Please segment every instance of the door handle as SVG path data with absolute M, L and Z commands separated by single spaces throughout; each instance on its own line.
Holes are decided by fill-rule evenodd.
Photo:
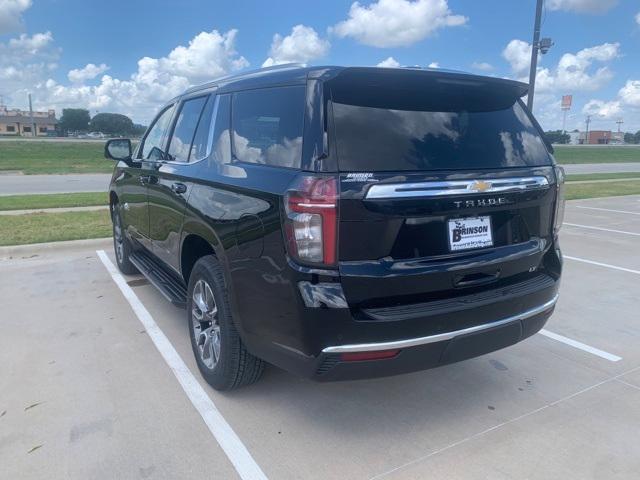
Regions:
M 139 182 L 141 185 L 145 185 L 150 182 L 150 176 L 139 176 L 138 178 Z
M 174 193 L 178 194 L 182 194 L 186 192 L 187 188 L 185 184 L 178 182 L 171 184 L 171 189 Z

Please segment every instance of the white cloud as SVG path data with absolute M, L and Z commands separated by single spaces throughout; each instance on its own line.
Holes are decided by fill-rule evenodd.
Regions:
M 22 26 L 22 14 L 31 6 L 32 2 L 31 0 L 0 0 L 0 35 L 2 35 L 19 30 Z
M 582 110 L 585 114 L 598 116 L 602 118 L 611 119 L 619 117 L 622 111 L 620 102 L 616 100 L 607 102 L 599 100 L 592 99 L 585 104 Z
M 269 53 L 269 58 L 263 63 L 263 67 L 280 64 L 297 62 L 304 63 L 325 56 L 328 52 L 330 48 L 330 44 L 326 39 L 321 39 L 317 33 L 313 28 L 302 25 L 297 25 L 293 27 L 290 35 L 284 37 L 276 33 L 273 38 Z
M 376 65 L 377 67 L 392 68 L 396 68 L 400 67 L 400 63 L 394 58 L 390 56 L 386 59 L 380 62 Z
M 73 69 L 69 71 L 67 76 L 71 82 L 76 83 L 83 83 L 88 80 L 94 79 L 95 78 L 109 69 L 107 65 L 103 63 L 99 65 L 97 65 L 90 63 L 81 69 Z
M 619 90 L 618 95 L 620 99 L 624 104 L 635 107 L 640 107 L 640 80 L 627 80 L 626 84 Z
M 330 31 L 340 37 L 351 37 L 363 44 L 376 47 L 388 47 L 409 46 L 433 34 L 441 28 L 464 25 L 469 19 L 462 15 L 454 15 L 449 8 L 446 0 L 380 0 L 367 6 L 361 5 L 358 1 L 352 4 L 349 11 L 349 18 L 335 25 Z
M 484 71 L 490 71 L 494 69 L 493 65 L 487 62 L 473 62 L 471 66 L 474 69 Z
M 546 6 L 551 10 L 561 10 L 579 13 L 599 14 L 607 11 L 617 4 L 617 0 L 547 0 Z
M 31 36 L 22 33 L 18 38 L 14 38 L 10 39 L 7 45 L 8 50 L 12 51 L 18 55 L 36 55 L 42 53 L 53 41 L 53 37 L 50 31 L 43 33 L 37 33 Z
M 593 99 L 587 102 L 582 110 L 583 113 L 594 116 L 594 120 L 609 121 L 608 126 L 602 128 L 611 128 L 610 121 L 619 118 L 624 118 L 625 123 L 629 131 L 637 131 L 640 127 L 640 80 L 627 80 L 624 86 L 619 89 L 617 97 L 609 101 L 605 101 L 597 99 Z
M 432 68 L 435 69 L 440 68 L 440 66 L 438 62 L 431 62 L 428 66 L 428 68 Z
M 50 32 L 32 34 L 32 37 L 22 33 L 19 37 L 10 39 L 7 43 L 0 43 L 0 83 L 3 95 L 10 97 L 6 100 L 11 100 L 10 96 L 12 92 L 34 84 L 46 78 L 57 66 L 60 50 L 53 46 L 53 36 Z M 22 96 L 26 98 L 26 93 Z
M 148 68 L 146 74 L 157 75 L 161 76 L 166 74 L 183 77 L 194 83 L 206 81 L 231 71 L 247 67 L 249 63 L 244 57 L 238 56 L 234 46 L 237 30 L 233 29 L 221 35 L 216 29 L 209 32 L 202 32 L 189 41 L 189 46 L 178 46 L 165 57 L 158 59 L 144 57 L 139 63 L 144 61 Z M 150 72 L 148 70 L 156 71 L 156 73 Z
M 635 19 L 636 23 L 640 25 L 640 12 L 638 12 L 635 17 Z
M 513 72 L 519 75 L 526 73 L 529 70 L 531 57 L 531 45 L 527 42 L 517 39 L 513 39 L 506 46 L 502 53 L 503 58 L 505 58 L 510 65 Z
M 120 79 L 107 75 L 102 76 L 97 85 L 87 86 L 79 82 L 82 77 L 88 80 L 91 75 L 99 76 L 106 66 L 89 65 L 75 74 L 70 73 L 70 79 L 78 82 L 68 85 L 61 84 L 49 78 L 61 51 L 52 45 L 53 39 L 49 32 L 30 37 L 23 35 L 4 44 L 0 44 L 0 83 L 8 101 L 17 106 L 23 105 L 27 92 L 32 92 L 37 108 L 81 107 L 90 109 L 92 114 L 97 110 L 122 113 L 132 117 L 139 122 L 147 122 L 162 104 L 191 86 L 248 66 L 247 60 L 235 51 L 236 29 L 223 33 L 213 30 L 198 34 L 185 46 L 178 46 L 161 58 L 142 57 L 138 62 L 137 71 L 128 78 Z
M 611 70 L 606 66 L 599 67 L 594 72 L 592 67 L 595 62 L 606 63 L 611 61 L 620 56 L 619 49 L 620 43 L 605 43 L 601 45 L 583 49 L 576 53 L 564 53 L 555 68 L 538 68 L 536 79 L 536 91 L 547 91 L 571 89 L 573 91 L 591 91 L 599 89 L 613 77 Z M 519 80 L 527 81 L 530 61 L 531 45 L 521 40 L 511 40 L 501 55 L 510 63 L 512 71 Z

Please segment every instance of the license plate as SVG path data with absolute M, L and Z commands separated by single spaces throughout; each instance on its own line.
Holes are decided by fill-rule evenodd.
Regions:
M 493 246 L 491 222 L 490 216 L 453 219 L 448 221 L 448 230 L 449 246 L 451 251 L 455 251 L 482 248 Z

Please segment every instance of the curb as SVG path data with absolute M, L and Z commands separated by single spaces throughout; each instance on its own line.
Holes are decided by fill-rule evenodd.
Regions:
M 0 247 L 0 259 L 17 255 L 29 255 L 50 252 L 60 252 L 81 249 L 99 249 L 112 247 L 113 241 L 111 237 L 108 238 L 88 239 L 53 242 L 31 244 L 11 246 L 4 246 Z

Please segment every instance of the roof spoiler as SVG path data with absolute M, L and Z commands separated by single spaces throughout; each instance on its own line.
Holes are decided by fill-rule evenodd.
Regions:
M 484 111 L 508 108 L 528 92 L 528 84 L 507 79 L 447 71 L 394 68 L 348 67 L 338 72 L 329 79 L 324 79 L 330 88 L 333 100 L 339 103 L 353 103 L 365 106 L 411 110 L 452 111 Z

